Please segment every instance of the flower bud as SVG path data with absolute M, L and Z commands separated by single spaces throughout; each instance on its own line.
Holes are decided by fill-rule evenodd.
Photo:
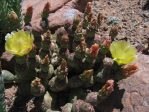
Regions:
M 111 39 L 104 39 L 103 43 L 102 44 L 107 48 L 109 48 L 111 44 Z
M 107 80 L 106 84 L 98 91 L 98 98 L 99 102 L 100 102 L 108 97 L 114 90 L 114 80 Z
M 138 66 L 135 64 L 130 64 L 126 65 L 123 65 L 122 68 L 122 74 L 126 77 L 128 77 L 135 73 L 138 69 Z
M 45 92 L 45 88 L 41 83 L 41 79 L 40 79 L 36 77 L 31 83 L 31 93 L 35 96 L 40 96 L 44 94 Z
M 113 42 L 114 39 L 118 34 L 120 27 L 118 25 L 114 25 L 111 29 L 109 35 L 109 37 L 110 35 Z
M 30 16 L 31 18 L 33 11 L 33 7 L 31 6 L 30 5 L 27 9 L 25 16 L 26 14 L 26 16 Z
M 91 70 L 86 70 L 81 74 L 80 78 L 84 81 L 90 80 L 93 75 L 93 71 L 94 73 L 93 69 L 89 69 Z
M 43 12 L 45 12 L 49 13 L 50 9 L 51 6 L 49 2 L 48 1 L 45 5 L 44 10 L 43 8 Z
M 13 11 L 12 11 L 8 14 L 8 18 L 12 21 L 14 22 L 18 21 L 18 17 L 16 13 Z
M 99 45 L 95 43 L 95 44 L 92 45 L 90 49 L 90 54 L 94 57 L 96 57 L 98 54 L 99 49 Z
M 91 7 L 92 3 L 90 2 L 88 2 L 86 8 L 85 12 L 88 14 L 91 13 L 92 9 L 92 5 Z

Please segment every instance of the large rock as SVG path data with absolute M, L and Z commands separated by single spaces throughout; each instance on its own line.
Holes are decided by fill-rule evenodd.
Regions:
M 33 13 L 31 21 L 31 24 L 34 30 L 37 31 L 41 31 L 42 29 L 40 25 L 41 17 L 42 12 L 44 7 L 47 2 L 51 3 L 50 4 L 50 13 L 48 19 L 50 29 L 51 28 L 61 26 L 65 24 L 65 23 L 69 21 L 70 22 L 72 22 L 75 16 L 77 15 L 81 15 L 84 8 L 85 8 L 87 1 L 88 0 L 82 0 L 84 1 L 80 0 L 23 0 L 22 5 L 22 13 L 25 13 L 27 8 L 30 6 L 34 7 L 33 8 Z
M 138 71 L 129 77 L 118 82 L 118 86 L 112 94 L 104 103 L 99 106 L 99 112 L 149 112 L 149 56 L 141 54 L 138 54 L 138 58 L 136 62 L 134 62 L 138 65 L 139 69 Z
M 139 71 L 135 73 L 135 74 L 128 78 L 120 81 L 119 84 L 119 88 L 121 89 L 125 89 L 124 96 L 123 94 L 122 100 L 123 108 L 122 112 L 149 112 L 149 57 L 145 55 L 139 54 L 138 57 L 137 63 L 139 67 Z

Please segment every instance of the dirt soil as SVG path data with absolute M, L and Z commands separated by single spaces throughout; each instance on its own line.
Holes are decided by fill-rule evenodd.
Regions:
M 149 0 L 94 0 L 94 13 L 96 14 L 100 12 L 106 15 L 109 19 L 112 17 L 114 17 L 118 19 L 119 21 L 119 23 L 122 27 L 118 36 L 116 36 L 120 39 L 126 38 L 133 44 L 137 47 L 139 51 L 143 49 L 145 47 L 147 47 L 146 42 L 147 44 L 147 39 L 149 39 Z
M 132 43 L 137 46 L 139 50 L 140 50 L 145 47 L 146 47 L 147 39 L 149 40 L 149 0 L 93 0 L 94 10 L 95 15 L 100 12 L 104 14 L 108 17 L 116 17 L 119 21 L 122 27 L 122 28 L 118 36 L 119 39 L 126 38 Z M 42 112 L 38 109 L 32 109 L 36 107 L 32 104 L 33 100 L 32 98 L 29 102 L 29 103 L 26 104 L 26 106 L 20 107 L 14 107 L 17 109 L 10 109 L 13 105 L 15 98 L 15 94 L 17 90 L 17 86 L 10 86 L 12 87 L 8 87 L 5 92 L 6 96 L 5 96 L 7 107 L 7 108 L 9 111 L 10 112 Z

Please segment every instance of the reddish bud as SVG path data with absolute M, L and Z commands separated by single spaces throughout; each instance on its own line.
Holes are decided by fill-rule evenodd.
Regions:
M 32 16 L 33 11 L 33 7 L 31 6 L 30 5 L 27 9 L 26 14 L 26 16 Z
M 111 44 L 111 40 L 109 39 L 105 39 L 102 44 L 107 48 L 109 48 Z
M 50 10 L 50 3 L 48 1 L 45 5 L 44 10 L 43 8 L 43 12 L 49 12 Z
M 106 93 L 108 95 L 110 95 L 114 90 L 114 80 L 107 80 L 106 84 L 102 87 L 102 91 Z
M 91 7 L 92 3 L 90 2 L 88 2 L 86 8 L 86 12 L 89 13 L 90 13 L 92 9 L 92 5 Z
M 135 64 L 130 64 L 122 66 L 122 72 L 125 77 L 128 77 L 133 74 L 138 70 L 138 66 Z
M 95 44 L 92 45 L 90 49 L 91 52 L 90 52 L 92 56 L 96 57 L 98 53 L 99 49 L 99 45 L 95 43 Z
M 47 54 L 43 60 L 42 60 L 41 64 L 48 64 L 49 62 L 49 56 Z
M 66 34 L 62 36 L 61 41 L 62 44 L 67 44 L 69 42 L 69 38 L 67 34 Z

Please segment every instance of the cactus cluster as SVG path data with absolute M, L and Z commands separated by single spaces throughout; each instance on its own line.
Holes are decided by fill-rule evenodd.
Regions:
M 13 33 L 6 36 L 7 37 L 5 46 L 7 51 L 13 54 L 16 61 L 15 66 L 15 76 L 14 80 L 18 83 L 18 95 L 22 96 L 22 97 L 30 95 L 37 97 L 41 97 L 44 96 L 42 105 L 43 111 L 50 112 L 54 112 L 53 109 L 61 109 L 62 112 L 94 112 L 98 110 L 100 106 L 99 106 L 114 90 L 114 86 L 117 81 L 123 78 L 133 71 L 137 69 L 131 65 L 124 67 L 123 66 L 131 62 L 135 59 L 136 54 L 136 50 L 128 42 L 122 41 L 113 42 L 118 33 L 118 24 L 114 24 L 109 32 L 109 36 L 105 38 L 100 36 L 103 26 L 101 25 L 106 23 L 106 18 L 99 12 L 98 17 L 94 17 L 92 13 L 92 2 L 88 2 L 83 16 L 76 16 L 72 24 L 66 23 L 63 27 L 59 28 L 53 33 L 49 30 L 47 17 L 48 17 L 50 7 L 50 3 L 46 4 L 42 14 L 41 25 L 44 31 L 40 32 L 32 31 L 32 27 L 29 22 L 30 22 L 32 15 L 33 7 L 28 7 L 27 11 L 24 15 L 24 20 L 25 24 L 24 29 L 18 31 Z M 128 51 L 128 53 L 122 53 L 121 54 L 122 50 Z M 127 69 L 127 74 L 125 76 L 124 69 Z M 127 68 L 131 66 L 134 69 L 129 69 Z M 117 48 L 119 52 L 117 54 L 116 50 Z

